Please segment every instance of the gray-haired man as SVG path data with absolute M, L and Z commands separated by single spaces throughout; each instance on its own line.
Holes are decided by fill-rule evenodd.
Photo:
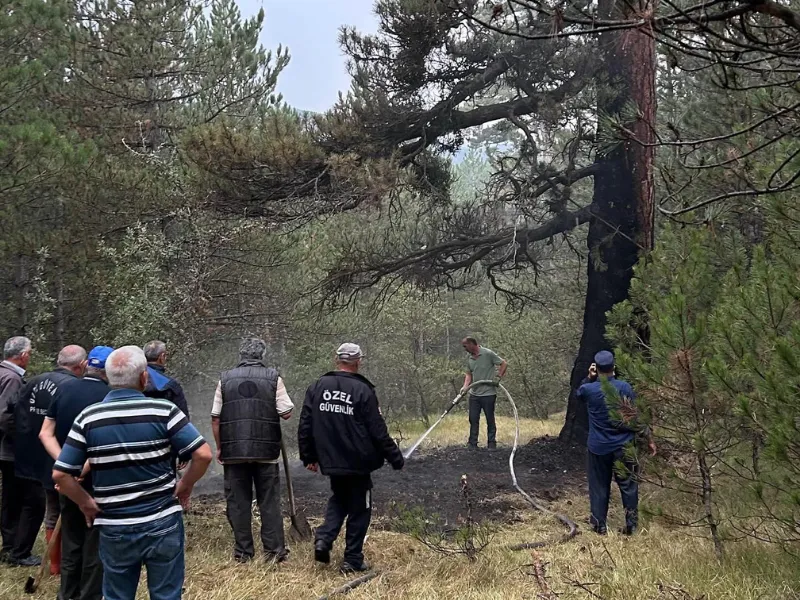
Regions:
M 165 371 L 167 354 L 165 342 L 158 340 L 153 340 L 146 343 L 143 348 L 148 364 L 148 384 L 144 394 L 149 397 L 166 399 L 174 404 L 190 419 L 189 408 L 181 385 L 177 380 L 167 375 Z
M 22 488 L 17 482 L 15 474 L 13 439 L 14 409 L 20 390 L 24 382 L 23 378 L 30 360 L 31 350 L 31 342 L 27 337 L 17 336 L 7 339 L 3 349 L 3 359 L 0 363 L 0 429 L 3 433 L 0 443 L 0 470 L 2 474 L 2 496 L 0 512 L 0 530 L 2 534 L 2 559 L 9 560 L 11 551 L 14 546 L 21 514 L 23 497 Z M 35 567 L 38 561 L 29 557 L 17 557 L 25 560 L 16 562 L 26 562 Z
M 224 486 L 227 504 L 227 516 L 234 535 L 234 558 L 240 562 L 247 562 L 255 556 L 251 524 L 253 488 L 254 486 L 261 519 L 261 539 L 267 560 L 281 562 L 287 558 L 280 502 L 279 460 L 281 448 L 281 434 L 280 419 L 289 419 L 294 406 L 277 371 L 265 365 L 266 343 L 257 337 L 244 340 L 240 348 L 240 361 L 234 369 L 223 372 L 216 390 L 212 411 L 212 428 L 217 448 L 217 459 L 224 467 Z

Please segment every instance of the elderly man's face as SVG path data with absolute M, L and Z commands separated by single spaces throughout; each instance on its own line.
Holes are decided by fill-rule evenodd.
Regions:
M 20 366 L 23 368 L 27 368 L 30 362 L 32 350 L 30 349 L 20 354 L 19 358 Z
M 466 340 L 462 342 L 462 346 L 465 351 L 471 354 L 474 353 L 475 350 L 477 346 L 471 342 Z

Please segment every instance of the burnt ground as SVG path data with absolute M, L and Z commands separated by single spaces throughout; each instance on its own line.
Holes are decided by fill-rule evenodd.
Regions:
M 452 447 L 429 451 L 419 451 L 409 460 L 402 471 L 393 471 L 388 465 L 373 474 L 374 485 L 373 498 L 376 516 L 390 515 L 394 503 L 409 507 L 420 506 L 429 514 L 436 514 L 451 524 L 464 511 L 460 492 L 461 475 L 468 474 L 473 501 L 473 514 L 476 519 L 509 522 L 516 520 L 521 498 L 513 487 L 508 465 L 511 448 L 502 446 L 495 450 Z M 554 501 L 567 493 L 583 490 L 586 485 L 584 451 L 563 444 L 552 436 L 533 439 L 529 444 L 518 449 L 515 460 L 515 467 L 519 483 L 527 492 L 545 501 Z M 330 492 L 327 478 L 304 469 L 298 460 L 290 461 L 298 511 L 310 519 L 321 518 Z M 196 493 L 211 501 L 222 498 L 222 475 L 216 474 L 205 477 Z

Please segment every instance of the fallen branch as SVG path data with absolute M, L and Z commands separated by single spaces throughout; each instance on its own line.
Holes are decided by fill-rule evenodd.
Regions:
M 381 574 L 379 571 L 374 571 L 366 574 L 343 585 L 333 590 L 327 595 L 320 596 L 317 600 L 327 600 L 336 595 L 345 594 L 359 586 L 377 577 Z
M 589 586 L 600 585 L 595 582 L 588 583 L 590 582 L 585 583 L 575 580 L 570 582 L 573 586 L 582 590 L 597 600 L 607 600 L 602 596 L 598 595 L 598 594 L 591 590 Z
M 546 577 L 545 564 L 537 553 L 533 550 L 532 554 L 534 562 L 531 566 L 533 567 L 533 571 L 531 574 L 534 578 L 540 590 L 540 593 L 536 596 L 542 600 L 557 600 L 557 595 L 551 589 Z
M 550 543 L 543 541 L 539 541 L 537 542 L 528 542 L 510 545 L 507 547 L 511 550 L 516 551 L 531 550 L 541 548 L 546 546 Z

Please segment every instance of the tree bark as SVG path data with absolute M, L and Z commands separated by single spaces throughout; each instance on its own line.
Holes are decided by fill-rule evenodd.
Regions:
M 596 352 L 611 347 L 605 337 L 606 314 L 617 303 L 627 299 L 634 266 L 641 253 L 651 250 L 653 245 L 654 204 L 653 171 L 656 103 L 655 88 L 655 41 L 646 29 L 633 29 L 605 34 L 601 39 L 604 71 L 598 79 L 598 140 L 618 140 L 605 151 L 598 150 L 595 163 L 593 210 L 587 240 L 589 252 L 587 288 L 582 336 L 571 376 L 566 421 L 560 435 L 561 441 L 585 445 L 588 433 L 588 413 L 577 398 L 576 391 L 586 374 Z M 651 0 L 645 0 L 634 9 L 631 4 L 620 0 L 601 0 L 600 11 L 610 18 L 617 16 L 623 18 L 640 17 L 653 10 Z
M 29 329 L 27 303 L 27 294 L 29 282 L 26 263 L 28 259 L 23 254 L 19 254 L 16 258 L 16 270 L 14 284 L 16 295 L 17 308 L 16 306 L 17 318 L 14 335 L 26 335 Z

